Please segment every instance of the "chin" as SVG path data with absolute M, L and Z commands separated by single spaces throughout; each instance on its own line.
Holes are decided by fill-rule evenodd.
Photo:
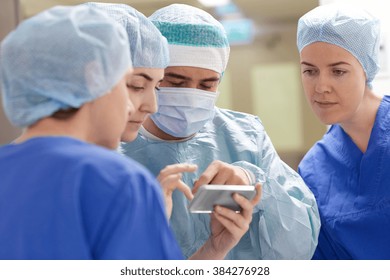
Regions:
M 137 135 L 138 134 L 134 133 L 129 132 L 131 133 L 126 133 L 122 134 L 121 139 L 122 142 L 131 142 L 135 140 L 137 136 Z
M 334 118 L 327 116 L 317 115 L 317 116 L 321 123 L 325 124 L 326 125 L 331 125 L 335 124 L 339 122 L 336 118 Z
M 111 150 L 116 150 L 119 146 L 119 142 L 120 144 L 119 140 L 117 141 L 107 142 L 99 144 L 99 145 Z

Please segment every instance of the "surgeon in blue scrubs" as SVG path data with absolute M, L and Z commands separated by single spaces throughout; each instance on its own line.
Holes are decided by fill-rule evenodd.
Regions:
M 23 134 L 12 143 L 0 148 L 0 259 L 182 259 L 182 255 L 167 222 L 159 185 L 145 169 L 135 162 L 125 158 L 110 150 L 117 147 L 129 113 L 133 108 L 127 96 L 127 82 L 132 76 L 132 69 L 127 32 L 114 21 L 95 9 L 84 7 L 63 7 L 59 6 L 43 12 L 23 22 L 5 38 L 1 45 L 0 65 L 4 108 L 8 118 L 16 126 L 25 128 Z
M 218 94 L 218 86 L 228 63 L 230 49 L 226 33 L 221 24 L 208 13 L 197 8 L 181 4 L 174 4 L 158 10 L 149 18 L 168 40 L 170 60 L 157 94 L 158 104 L 157 113 L 147 117 L 136 139 L 120 145 L 125 154 L 146 166 L 156 175 L 169 171 L 165 166 L 175 164 L 194 164 L 199 167 L 195 172 L 182 174 L 182 181 L 195 191 L 203 184 L 225 184 L 244 185 L 262 183 L 262 199 L 253 208 L 250 215 L 231 213 L 231 227 L 245 233 L 225 258 L 230 259 L 310 259 L 316 247 L 319 228 L 319 217 L 315 198 L 298 174 L 281 161 L 274 148 L 259 119 L 252 115 L 214 107 Z M 181 189 L 173 191 L 171 196 L 172 212 L 170 223 L 185 256 L 189 258 L 216 230 L 212 215 L 190 213 L 188 208 L 189 201 Z
M 297 44 L 300 54 L 301 74 L 305 95 L 313 111 L 320 120 L 331 127 L 323 138 L 312 147 L 299 165 L 299 172 L 316 197 L 320 213 L 322 226 L 314 259 L 390 259 L 390 120 L 390 96 L 381 96 L 373 93 L 372 82 L 379 69 L 378 61 L 380 37 L 379 20 L 364 10 L 350 6 L 332 4 L 318 7 L 301 17 L 298 24 Z

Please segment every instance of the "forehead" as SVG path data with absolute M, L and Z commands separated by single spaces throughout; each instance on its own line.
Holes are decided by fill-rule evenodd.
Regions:
M 343 48 L 333 44 L 322 42 L 315 42 L 303 48 L 300 54 L 301 62 L 307 62 L 313 64 L 331 64 L 343 61 L 355 66 L 356 63 L 360 64 L 358 60 L 350 52 Z
M 124 77 L 125 79 L 129 79 L 133 76 L 134 70 L 133 68 L 130 68 L 125 72 Z
M 185 77 L 186 79 L 193 80 L 215 79 L 219 79 L 221 75 L 218 73 L 212 70 L 203 68 L 186 66 L 170 66 L 165 69 L 165 75 L 173 74 Z

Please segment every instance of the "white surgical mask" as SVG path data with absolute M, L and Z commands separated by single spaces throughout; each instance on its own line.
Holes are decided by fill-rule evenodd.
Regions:
M 214 115 L 214 106 L 219 93 L 206 91 L 192 88 L 161 87 L 157 94 L 158 109 L 157 113 L 153 114 L 151 118 L 157 126 L 166 133 L 175 137 L 187 137 L 197 132 L 209 121 L 213 119 Z

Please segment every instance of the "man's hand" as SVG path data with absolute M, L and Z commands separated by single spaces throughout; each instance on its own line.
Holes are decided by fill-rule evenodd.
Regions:
M 211 163 L 195 183 L 192 192 L 196 193 L 200 186 L 205 184 L 226 185 L 249 185 L 250 183 L 246 173 L 242 168 L 217 160 L 216 160 Z
M 233 199 L 240 205 L 242 209 L 240 213 L 236 213 L 232 210 L 224 207 L 218 206 L 215 207 L 215 211 L 211 215 L 211 235 L 204 245 L 190 258 L 193 259 L 223 259 L 227 254 L 240 240 L 247 231 L 252 220 L 253 207 L 258 204 L 261 198 L 261 185 L 259 182 L 256 186 L 256 196 L 250 201 L 238 194 L 233 194 Z

